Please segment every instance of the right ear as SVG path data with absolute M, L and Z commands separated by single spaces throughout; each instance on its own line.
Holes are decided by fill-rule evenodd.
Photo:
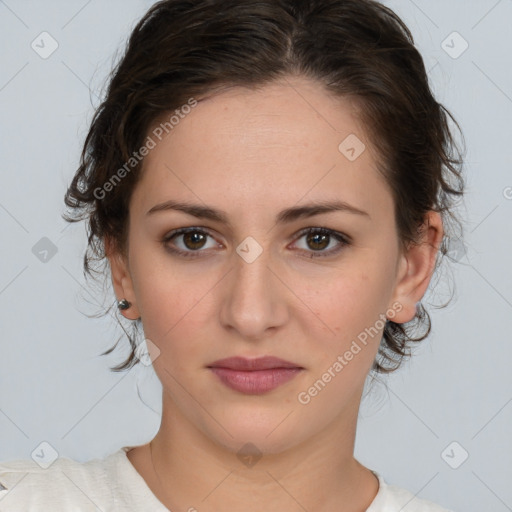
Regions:
M 118 300 L 125 299 L 132 304 L 127 310 L 120 310 L 122 315 L 131 320 L 136 320 L 141 317 L 137 304 L 132 279 L 129 270 L 127 259 L 124 255 L 120 253 L 115 242 L 106 236 L 104 240 L 105 253 L 110 265 L 113 288 Z

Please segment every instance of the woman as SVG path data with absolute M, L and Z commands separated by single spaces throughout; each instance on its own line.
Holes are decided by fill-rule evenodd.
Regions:
M 3 501 L 9 510 L 127 510 L 216 511 L 227 510 L 338 511 L 442 511 L 447 509 L 386 483 L 382 476 L 353 458 L 357 417 L 364 384 L 369 372 L 392 372 L 409 353 L 411 343 L 425 339 L 430 329 L 429 316 L 421 303 L 449 236 L 447 219 L 463 189 L 459 158 L 447 122 L 450 115 L 430 92 L 424 65 L 407 28 L 392 11 L 371 0 L 263 1 L 218 0 L 194 2 L 166 0 L 154 4 L 132 32 L 126 53 L 114 71 L 105 100 L 96 113 L 84 145 L 81 164 L 66 194 L 69 221 L 88 220 L 90 238 L 84 267 L 89 271 L 94 258 L 108 265 L 120 312 L 145 332 L 143 343 L 130 336 L 131 356 L 117 371 L 150 360 L 163 386 L 161 427 L 149 444 L 124 448 L 104 459 L 82 464 L 62 457 L 45 470 L 24 460 L 0 464 Z M 413 336 L 418 325 L 424 332 Z

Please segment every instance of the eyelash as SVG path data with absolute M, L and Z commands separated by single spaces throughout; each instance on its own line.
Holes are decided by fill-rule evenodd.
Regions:
M 320 251 L 306 251 L 311 253 L 310 259 L 337 255 L 344 247 L 351 245 L 351 241 L 348 237 L 330 229 L 321 227 L 310 227 L 300 231 L 298 235 L 298 240 L 309 233 L 323 235 L 327 235 L 335 239 L 339 242 L 339 246 L 335 249 L 332 249 L 328 251 L 318 250 Z M 181 235 L 189 233 L 199 233 L 214 238 L 204 229 L 193 227 L 187 228 L 180 228 L 169 233 L 161 240 L 166 250 L 170 252 L 186 258 L 193 258 L 200 257 L 200 253 L 207 251 L 199 249 L 195 251 L 184 251 L 179 249 L 171 248 L 168 244 L 172 239 Z

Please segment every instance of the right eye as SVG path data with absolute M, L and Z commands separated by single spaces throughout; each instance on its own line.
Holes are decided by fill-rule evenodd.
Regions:
M 209 238 L 213 238 L 208 232 L 201 228 L 193 227 L 181 228 L 170 232 L 162 239 L 162 243 L 166 249 L 172 253 L 185 257 L 197 257 L 200 255 L 194 253 L 206 252 L 202 250 L 206 245 Z M 210 248 L 217 247 L 221 245 L 214 241 L 211 244 Z M 178 243 L 173 241 L 178 239 Z

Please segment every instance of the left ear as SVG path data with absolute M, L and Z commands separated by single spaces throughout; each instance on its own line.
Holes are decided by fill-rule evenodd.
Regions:
M 121 254 L 114 243 L 108 238 L 104 238 L 105 249 L 105 253 L 110 265 L 112 283 L 117 300 L 124 299 L 128 300 L 131 304 L 130 309 L 121 312 L 122 315 L 131 320 L 136 320 L 140 318 L 140 312 L 137 305 L 132 279 L 129 270 L 126 256 Z
M 401 305 L 401 309 L 392 308 L 397 311 L 391 321 L 398 323 L 405 323 L 412 320 L 416 314 L 416 305 L 424 295 L 427 289 L 434 271 L 437 256 L 443 237 L 443 228 L 441 215 L 433 210 L 426 213 L 420 232 L 420 238 L 417 243 L 411 244 L 400 257 L 399 268 L 391 305 L 397 302 Z

